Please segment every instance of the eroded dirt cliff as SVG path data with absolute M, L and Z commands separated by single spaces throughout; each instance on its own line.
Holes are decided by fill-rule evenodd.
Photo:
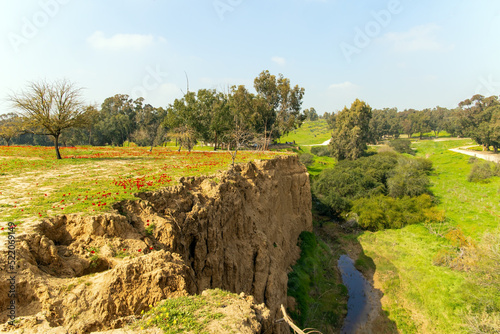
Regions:
M 306 170 L 294 155 L 236 166 L 228 171 L 211 177 L 189 178 L 181 179 L 179 185 L 154 192 L 136 194 L 139 200 L 119 202 L 114 205 L 116 212 L 97 216 L 65 215 L 43 220 L 31 230 L 17 236 L 17 316 L 26 318 L 17 324 L 18 328 L 36 328 L 43 325 L 78 333 L 100 331 L 121 327 L 139 317 L 142 311 L 164 299 L 192 294 L 199 294 L 208 289 L 218 288 L 237 293 L 243 292 L 254 297 L 253 304 L 263 304 L 270 310 L 265 317 L 261 316 L 259 331 L 279 333 L 287 330 L 286 325 L 273 323 L 281 316 L 279 306 L 287 301 L 287 275 L 291 265 L 299 258 L 298 237 L 303 230 L 312 230 L 309 178 Z M 0 321 L 7 322 L 8 293 L 9 289 L 5 269 L 0 280 Z M 1 264 L 7 264 L 7 253 L 2 253 Z M 3 330 L 14 329 L 5 324 Z

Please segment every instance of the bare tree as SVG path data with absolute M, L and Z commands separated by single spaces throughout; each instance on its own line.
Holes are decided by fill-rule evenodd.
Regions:
M 171 136 L 176 139 L 177 142 L 179 146 L 178 151 L 179 152 L 180 152 L 182 147 L 186 148 L 190 153 L 193 148 L 197 142 L 196 138 L 196 134 L 194 130 L 192 128 L 183 125 L 171 131 Z
M 0 115 L 0 138 L 4 139 L 9 147 L 10 143 L 10 140 L 18 135 L 22 133 L 22 126 L 20 118 L 15 114 L 11 113 Z
M 66 80 L 62 80 L 54 83 L 40 82 L 33 82 L 29 83 L 28 88 L 20 93 L 10 95 L 9 99 L 21 118 L 25 129 L 33 134 L 53 136 L 57 159 L 61 159 L 59 148 L 59 138 L 63 130 L 78 127 L 83 127 L 87 125 L 89 121 L 85 108 L 81 100 L 81 88 L 76 88 L 73 83 Z
M 237 154 L 242 145 L 244 145 L 250 140 L 252 136 L 251 132 L 247 130 L 243 123 L 239 120 L 238 113 L 234 117 L 234 128 L 230 131 L 229 135 L 228 152 L 230 153 L 232 160 L 232 166 L 234 166 Z M 233 151 L 230 149 L 233 148 Z

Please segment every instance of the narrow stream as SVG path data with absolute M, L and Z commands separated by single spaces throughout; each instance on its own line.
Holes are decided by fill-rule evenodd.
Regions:
M 369 320 L 369 316 L 372 306 L 368 299 L 368 297 L 372 290 L 372 288 L 370 284 L 354 266 L 354 262 L 348 255 L 341 255 L 338 262 L 338 267 L 341 272 L 343 284 L 347 287 L 349 295 L 348 302 L 348 312 L 341 330 L 341 334 L 350 334 L 354 333 Z

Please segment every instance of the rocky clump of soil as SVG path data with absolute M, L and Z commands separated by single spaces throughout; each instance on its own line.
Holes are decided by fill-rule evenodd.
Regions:
M 140 317 L 141 312 L 162 300 L 193 294 L 199 294 L 208 289 L 220 288 L 229 291 L 253 296 L 252 306 L 264 303 L 271 313 L 255 332 L 280 333 L 288 330 L 284 324 L 274 324 L 274 320 L 281 317 L 279 307 L 287 302 L 287 274 L 301 252 L 296 244 L 300 233 L 312 229 L 309 177 L 306 170 L 294 155 L 237 166 L 226 172 L 210 177 L 180 179 L 179 185 L 154 192 L 137 194 L 139 200 L 118 202 L 114 206 L 115 212 L 97 216 L 63 215 L 41 221 L 30 230 L 17 235 L 16 316 L 26 318 L 17 324 L 17 328 L 47 333 L 62 327 L 69 333 L 86 333 L 120 328 Z M 0 305 L 4 311 L 9 304 L 7 274 L 3 269 L 0 279 Z M 7 265 L 7 252 L 0 254 L 0 263 Z M 1 312 L 0 321 L 7 322 L 7 312 Z M 7 324 L 1 330 L 13 330 Z

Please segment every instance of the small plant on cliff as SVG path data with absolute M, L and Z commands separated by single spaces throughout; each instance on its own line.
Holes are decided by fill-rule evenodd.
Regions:
M 86 250 L 89 252 L 90 256 L 90 268 L 94 268 L 97 266 L 99 259 L 99 255 L 100 249 L 96 247 L 90 247 Z
M 146 234 L 150 236 L 153 235 L 154 230 L 155 228 L 155 224 L 151 223 L 153 224 L 148 224 L 145 229 Z
M 120 258 L 124 258 L 130 256 L 130 254 L 125 248 L 121 250 L 119 250 L 119 251 L 115 253 L 115 257 Z

